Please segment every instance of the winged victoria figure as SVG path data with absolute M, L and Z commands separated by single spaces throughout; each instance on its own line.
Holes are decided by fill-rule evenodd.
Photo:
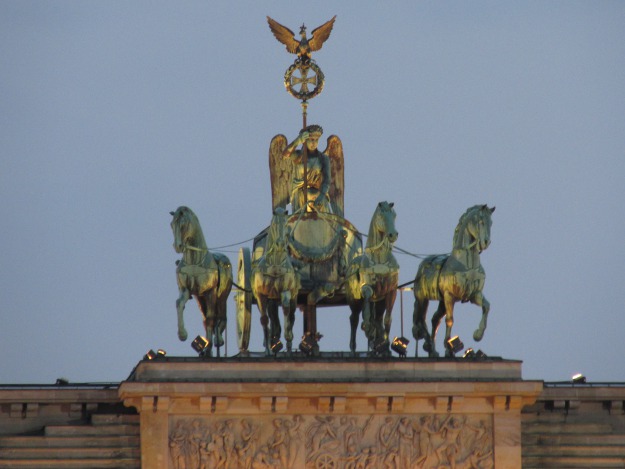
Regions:
M 300 40 L 296 39 L 293 31 L 267 16 L 269 26 L 273 34 L 279 42 L 283 43 L 289 53 L 297 54 L 299 60 L 303 63 L 309 63 L 311 59 L 311 53 L 320 50 L 323 44 L 330 36 L 336 16 L 322 25 L 312 31 L 312 35 L 309 40 L 306 36 L 306 28 L 304 24 L 300 28 Z

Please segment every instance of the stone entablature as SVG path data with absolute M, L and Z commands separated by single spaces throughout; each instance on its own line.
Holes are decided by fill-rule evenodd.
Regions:
M 331 467 L 383 467 L 384 461 L 391 467 L 406 467 L 407 462 L 429 468 L 455 462 L 457 467 L 521 468 L 521 407 L 533 403 L 542 389 L 542 381 L 522 381 L 520 362 L 500 360 L 463 361 L 459 360 L 248 360 L 228 359 L 204 361 L 167 359 L 139 364 L 129 380 L 120 385 L 120 397 L 126 405 L 135 407 L 141 415 L 143 467 L 170 469 L 210 467 L 227 455 L 228 467 L 280 468 Z M 258 435 L 251 443 L 249 433 Z

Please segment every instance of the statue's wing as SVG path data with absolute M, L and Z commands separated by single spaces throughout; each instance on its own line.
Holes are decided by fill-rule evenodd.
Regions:
M 327 140 L 327 147 L 325 151 L 330 160 L 331 172 L 331 180 L 329 197 L 332 209 L 334 214 L 344 217 L 344 162 L 342 142 L 339 137 L 335 135 L 331 135 Z
M 288 143 L 286 137 L 281 134 L 277 134 L 271 141 L 269 151 L 269 165 L 271 182 L 272 198 L 272 211 L 281 206 L 284 210 L 289 202 L 292 171 L 292 163 L 290 158 L 283 158 L 282 154 Z
M 312 36 L 308 43 L 311 51 L 316 51 L 322 48 L 323 43 L 328 39 L 332 30 L 336 15 L 332 19 L 323 24 L 312 31 Z
M 282 25 L 268 16 L 267 15 L 267 20 L 270 28 L 273 34 L 279 42 L 283 43 L 289 53 L 296 53 L 299 42 L 294 37 L 294 33 L 288 28 Z

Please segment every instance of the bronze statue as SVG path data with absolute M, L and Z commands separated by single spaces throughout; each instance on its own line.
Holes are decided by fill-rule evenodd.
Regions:
M 187 340 L 187 332 L 184 327 L 183 314 L 185 305 L 192 295 L 196 298 L 199 307 L 203 315 L 206 332 L 206 336 L 209 341 L 207 356 L 211 356 L 213 344 L 217 347 L 217 356 L 219 356 L 219 349 L 224 343 L 222 334 L 225 329 L 227 320 L 226 309 L 226 302 L 232 287 L 232 268 L 229 259 L 223 254 L 213 254 L 209 252 L 197 217 L 192 210 L 182 205 L 174 212 L 169 212 L 173 217 L 171 226 L 174 237 L 174 248 L 177 253 L 182 253 L 182 259 L 177 262 L 176 274 L 180 295 L 176 302 L 178 321 L 178 336 L 181 341 Z
M 344 185 L 343 162 L 343 153 L 342 144 L 338 136 L 333 135 L 328 138 L 326 148 L 322 153 L 318 148 L 318 142 L 323 132 L 321 126 L 311 125 L 303 129 L 295 140 L 288 145 L 285 135 L 276 135 L 271 141 L 269 153 L 269 161 L 272 189 L 272 200 L 273 210 L 277 207 L 286 208 L 287 204 L 291 203 L 293 213 L 308 211 L 330 212 L 342 217 L 344 209 L 343 189 Z M 305 148 L 297 149 L 299 145 L 305 145 Z
M 287 342 L 287 353 L 291 354 L 293 336 L 292 332 L 298 293 L 300 288 L 300 281 L 291 261 L 287 249 L 287 237 L 286 233 L 287 213 L 282 207 L 276 207 L 269 227 L 265 250 L 263 255 L 252 270 L 251 277 L 251 286 L 261 314 L 261 323 L 264 333 L 265 354 L 277 353 L 281 348 L 280 338 L 281 328 L 278 316 L 278 307 L 282 304 L 285 324 L 285 338 Z
M 491 214 L 495 211 L 495 207 L 490 208 L 486 205 L 476 205 L 468 209 L 461 217 L 454 233 L 452 254 L 431 256 L 422 261 L 417 272 L 414 286 L 415 304 L 413 318 L 413 335 L 417 341 L 417 348 L 419 339 L 425 339 L 423 348 L 428 352 L 430 357 L 439 357 L 435 347 L 435 337 L 441 320 L 445 315 L 446 321 L 445 345 L 447 357 L 454 357 L 454 352 L 448 344 L 453 324 L 453 310 L 455 302 L 459 301 L 472 303 L 482 307 L 482 316 L 479 326 L 475 331 L 473 337 L 477 342 L 481 340 L 487 325 L 487 318 L 490 305 L 482 293 L 485 280 L 485 272 L 480 263 L 480 253 L 490 245 Z M 432 333 L 428 333 L 425 317 L 430 299 L 439 301 L 438 309 L 432 318 Z
M 297 54 L 299 60 L 305 63 L 311 62 L 311 53 L 321 49 L 324 43 L 330 36 L 336 16 L 322 25 L 312 31 L 312 36 L 308 40 L 306 36 L 306 28 L 304 24 L 300 28 L 300 33 L 301 39 L 297 41 L 293 32 L 288 28 L 284 26 L 267 16 L 267 20 L 270 28 L 277 40 L 285 45 L 288 52 L 293 54 Z
M 399 270 L 399 266 L 392 252 L 393 245 L 398 236 L 395 226 L 396 213 L 393 208 L 394 203 L 380 202 L 377 207 L 371 220 L 364 254 L 354 258 L 348 267 L 346 279 L 346 298 L 352 312 L 350 318 L 351 328 L 350 351 L 355 355 L 356 343 L 356 332 L 361 310 L 363 314 L 363 328 L 369 341 L 369 348 L 373 355 L 390 355 L 388 335 L 391 327 L 391 316 L 397 292 Z

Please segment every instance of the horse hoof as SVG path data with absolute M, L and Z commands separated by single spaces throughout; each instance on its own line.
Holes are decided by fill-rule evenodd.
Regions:
M 439 354 L 438 352 L 434 350 L 435 351 L 430 351 L 429 353 L 429 357 L 432 358 L 439 358 Z
M 186 341 L 188 337 L 188 335 L 186 331 L 183 331 L 178 333 L 178 337 L 180 341 Z
M 473 336 L 474 340 L 479 342 L 480 341 L 482 340 L 484 333 L 484 331 L 480 331 L 478 328 L 476 331 L 475 329 Z

